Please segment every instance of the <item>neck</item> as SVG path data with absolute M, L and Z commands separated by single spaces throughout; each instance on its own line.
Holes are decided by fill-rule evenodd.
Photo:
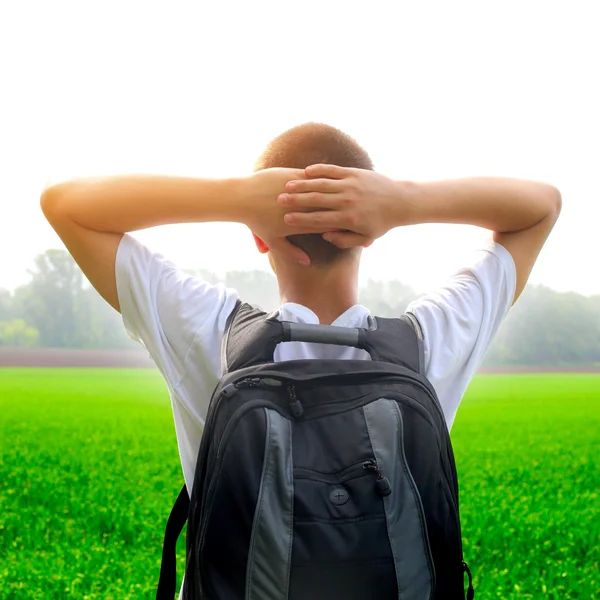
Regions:
M 349 308 L 357 303 L 358 297 L 358 263 L 350 262 L 337 264 L 332 267 L 301 267 L 291 266 L 286 269 L 277 269 L 277 273 L 280 297 L 281 303 L 292 302 L 305 306 L 316 314 L 320 323 L 329 325 Z

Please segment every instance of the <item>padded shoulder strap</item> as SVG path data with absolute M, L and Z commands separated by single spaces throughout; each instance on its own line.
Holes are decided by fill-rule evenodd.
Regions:
M 251 366 L 255 366 L 273 361 L 276 346 L 283 341 L 283 329 L 281 323 L 263 311 L 246 303 L 239 303 L 232 316 L 228 331 L 224 337 L 222 358 L 223 366 L 223 374 Z
M 232 323 L 236 315 L 242 304 L 241 300 L 238 299 L 232 311 L 227 318 L 225 325 L 223 336 L 221 344 L 221 361 L 222 377 L 229 372 L 227 360 L 227 346 L 229 338 L 229 335 Z
M 410 317 L 405 314 L 399 318 L 387 318 L 375 317 L 376 326 L 366 332 L 364 348 L 369 352 L 373 360 L 388 362 L 406 367 L 420 374 L 424 374 L 424 355 L 422 339 L 419 333 L 421 328 Z
M 418 349 L 419 355 L 419 373 L 425 376 L 425 368 L 424 345 L 424 339 L 422 327 L 417 318 L 414 314 L 410 312 L 406 312 L 404 316 L 408 319 L 414 329 L 417 340 Z
M 167 522 L 163 546 L 159 579 L 156 596 L 156 600 L 174 600 L 176 593 L 176 545 L 180 534 L 187 520 L 190 501 L 186 486 L 184 484 L 171 511 Z

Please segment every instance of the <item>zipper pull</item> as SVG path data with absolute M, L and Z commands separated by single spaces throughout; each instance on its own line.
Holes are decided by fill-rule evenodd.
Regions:
M 230 397 L 234 395 L 238 390 L 238 389 L 235 384 L 231 383 L 223 387 L 221 391 L 221 395 L 226 397 Z
M 304 414 L 304 410 L 302 405 L 297 398 L 294 384 L 290 384 L 287 389 L 288 390 L 289 404 L 293 414 L 295 418 L 300 418 Z
M 376 480 L 376 489 L 378 494 L 383 497 L 387 496 L 391 494 L 391 488 L 389 480 L 385 476 L 381 475 L 381 477 Z
M 254 378 L 248 378 L 244 379 L 237 384 L 238 387 L 256 387 L 260 386 L 261 382 L 261 379 L 257 377 L 252 377 Z
M 221 389 L 221 395 L 228 397 L 232 396 L 240 389 L 251 387 L 257 387 L 261 385 L 261 379 L 257 377 L 251 378 L 245 378 L 238 382 L 228 384 Z
M 379 468 L 374 460 L 368 460 L 363 463 L 363 469 L 367 471 L 372 471 L 377 477 L 375 484 L 376 491 L 380 496 L 384 497 L 390 495 L 392 490 L 388 479 Z

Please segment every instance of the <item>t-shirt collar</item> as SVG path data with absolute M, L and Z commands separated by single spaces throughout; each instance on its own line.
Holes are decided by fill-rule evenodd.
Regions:
M 319 320 L 316 314 L 308 308 L 302 305 L 292 302 L 288 302 L 281 305 L 279 315 L 279 320 L 315 324 L 319 324 Z M 369 310 L 364 306 L 359 304 L 355 304 L 349 308 L 334 320 L 332 325 L 344 327 L 358 327 L 370 314 Z

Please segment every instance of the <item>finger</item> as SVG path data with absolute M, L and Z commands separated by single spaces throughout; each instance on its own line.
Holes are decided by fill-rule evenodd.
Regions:
M 286 232 L 286 236 L 298 235 L 311 234 L 316 234 L 321 235 L 324 233 L 335 231 L 347 231 L 347 228 L 342 228 L 332 227 L 325 225 L 321 225 L 319 226 L 289 226 Z
M 279 238 L 271 244 L 271 248 L 276 250 L 286 257 L 286 259 L 295 264 L 303 266 L 310 266 L 310 258 L 303 250 L 293 244 L 285 238 Z
M 294 209 L 339 209 L 343 196 L 338 194 L 327 194 L 319 192 L 304 192 L 296 194 L 285 193 L 278 196 L 277 201 L 280 205 Z
M 294 193 L 317 192 L 326 193 L 334 193 L 340 191 L 342 188 L 343 184 L 340 180 L 317 178 L 316 179 L 296 180 L 291 181 L 286 184 L 285 192 Z
M 340 211 L 330 211 L 298 212 L 290 212 L 285 214 L 284 219 L 287 224 L 296 228 L 312 228 L 316 229 L 321 228 L 322 232 L 328 229 L 351 229 L 352 224 L 346 214 Z
M 316 164 L 310 166 L 305 169 L 306 176 L 310 178 L 319 178 L 342 179 L 352 174 L 352 169 L 329 164 Z
M 322 238 L 341 249 L 345 249 L 353 247 L 368 247 L 373 242 L 368 237 L 352 232 L 345 231 L 347 232 L 332 232 L 323 234 Z

